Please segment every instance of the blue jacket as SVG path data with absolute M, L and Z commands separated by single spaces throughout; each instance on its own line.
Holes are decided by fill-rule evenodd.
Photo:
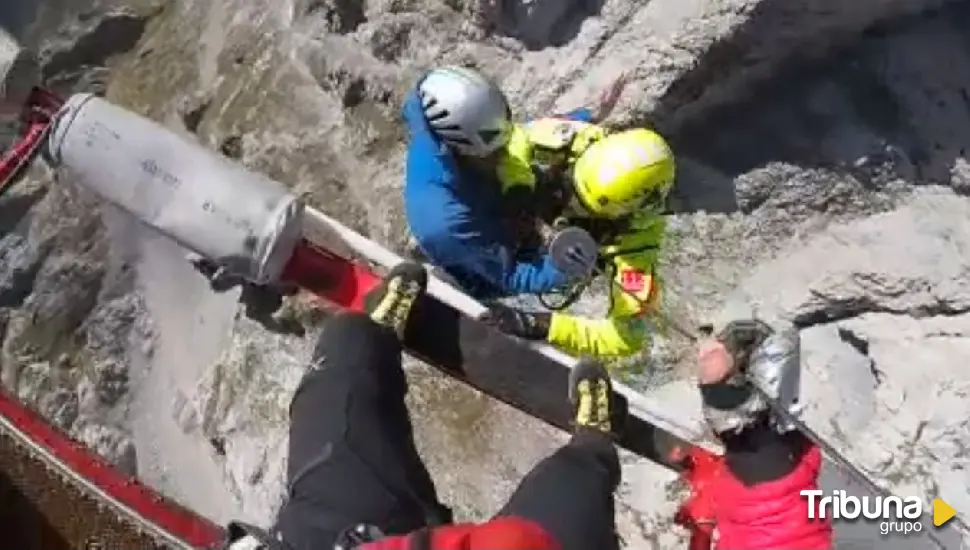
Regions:
M 412 234 L 424 253 L 433 264 L 445 270 L 471 295 L 479 299 L 488 299 L 502 296 L 545 293 L 570 281 L 564 274 L 556 269 L 547 254 L 531 259 L 515 258 L 515 240 L 505 222 L 501 206 L 501 185 L 496 178 L 492 181 L 483 181 L 482 177 L 460 168 L 456 159 L 434 134 L 427 123 L 416 91 L 412 91 L 404 102 L 403 113 L 410 135 L 407 154 L 406 179 L 404 192 L 405 214 Z

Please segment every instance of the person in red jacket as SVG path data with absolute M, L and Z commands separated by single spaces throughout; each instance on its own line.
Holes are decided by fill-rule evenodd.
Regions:
M 624 403 L 615 400 L 607 370 L 595 362 L 583 361 L 572 370 L 569 395 L 575 411 L 575 433 L 567 444 L 535 466 L 495 517 L 483 523 L 452 524 L 452 512 L 438 501 L 432 480 L 415 447 L 405 396 L 407 387 L 402 365 L 402 340 L 412 306 L 427 289 L 427 273 L 419 264 L 404 263 L 395 268 L 368 301 L 369 315 L 345 312 L 331 318 L 317 343 L 310 367 L 295 391 L 291 404 L 286 498 L 269 532 L 237 521 L 229 525 L 227 543 L 230 550 L 608 550 L 619 549 L 614 517 L 614 492 L 620 481 L 620 465 L 614 441 L 625 411 Z
M 796 330 L 774 331 L 764 324 L 756 321 L 731 322 L 719 337 L 701 344 L 697 362 L 699 387 L 703 398 L 705 418 L 725 445 L 725 454 L 722 458 L 698 457 L 690 476 L 695 493 L 682 512 L 681 522 L 701 531 L 717 526 L 716 550 L 827 550 L 833 548 L 833 532 L 830 519 L 808 519 L 808 500 L 799 495 L 802 490 L 817 490 L 822 460 L 820 450 L 802 434 L 773 415 L 763 397 L 753 390 L 751 380 L 758 380 L 774 400 L 788 405 L 797 403 L 798 373 L 800 366 L 799 338 Z M 710 548 L 705 541 L 690 549 Z

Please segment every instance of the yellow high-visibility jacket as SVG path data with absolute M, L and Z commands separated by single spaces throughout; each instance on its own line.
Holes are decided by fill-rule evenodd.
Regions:
M 560 312 L 553 312 L 548 339 L 550 343 L 574 355 L 591 355 L 603 358 L 621 358 L 641 352 L 650 344 L 650 332 L 647 317 L 659 304 L 661 283 L 656 272 L 660 251 L 666 231 L 666 218 L 651 212 L 645 212 L 628 220 L 623 232 L 600 243 L 600 261 L 605 267 L 605 275 L 614 281 L 609 290 L 609 309 L 606 319 L 591 319 Z M 517 186 L 527 186 L 534 189 L 541 174 L 551 159 L 565 160 L 570 168 L 575 158 L 594 141 L 608 132 L 602 127 L 582 121 L 559 118 L 541 118 L 516 127 L 497 171 L 505 192 L 509 192 Z

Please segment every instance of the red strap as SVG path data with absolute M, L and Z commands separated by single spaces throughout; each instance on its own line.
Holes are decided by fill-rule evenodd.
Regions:
M 6 188 L 9 183 L 13 181 L 14 177 L 31 158 L 41 144 L 42 139 L 50 123 L 46 122 L 34 122 L 28 127 L 24 137 L 17 141 L 11 149 L 6 152 L 0 160 L 0 190 Z
M 0 159 L 0 195 L 15 182 L 22 173 L 22 169 L 35 157 L 43 143 L 48 129 L 53 122 L 54 115 L 63 103 L 61 99 L 49 92 L 40 88 L 35 87 L 31 93 L 21 115 L 20 119 L 26 128 L 22 137 Z
M 693 448 L 685 460 L 686 467 L 683 476 L 690 486 L 691 496 L 679 509 L 675 517 L 675 522 L 691 531 L 689 550 L 708 550 L 712 548 L 715 523 L 714 485 L 723 473 L 724 459 L 703 449 Z

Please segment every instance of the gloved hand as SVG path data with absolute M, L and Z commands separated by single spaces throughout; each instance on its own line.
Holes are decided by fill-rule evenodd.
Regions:
M 237 286 L 241 286 L 240 301 L 245 307 L 246 316 L 261 323 L 268 328 L 275 331 L 287 333 L 302 334 L 303 328 L 297 323 L 275 320 L 274 316 L 282 306 L 284 297 L 297 294 L 298 288 L 290 286 L 282 286 L 260 285 L 250 282 L 242 277 L 230 272 L 213 260 L 191 252 L 186 258 L 209 282 L 211 290 L 218 293 L 225 292 Z
M 551 320 L 551 312 L 527 312 L 499 303 L 492 303 L 488 311 L 479 319 L 487 324 L 496 328 L 502 332 L 508 334 L 529 340 L 545 340 L 548 336 Z
M 284 297 L 296 294 L 292 289 L 265 285 L 261 285 L 245 282 L 242 286 L 240 301 L 246 308 L 246 313 L 249 318 L 256 319 L 266 319 L 271 317 L 282 307 Z
M 194 253 L 190 253 L 186 255 L 186 260 L 201 274 L 209 281 L 210 287 L 213 291 L 219 293 L 227 291 L 246 282 L 243 278 L 231 273 L 214 261 L 201 255 Z

